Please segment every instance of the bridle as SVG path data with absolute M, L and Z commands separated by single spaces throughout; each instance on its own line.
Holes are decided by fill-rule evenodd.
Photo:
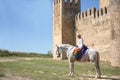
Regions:
M 61 56 L 60 51 L 60 47 L 57 47 L 56 53 L 58 58 L 59 57 Z

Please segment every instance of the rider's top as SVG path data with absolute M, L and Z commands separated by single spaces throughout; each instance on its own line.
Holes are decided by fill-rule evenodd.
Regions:
M 80 48 L 80 50 L 83 46 L 83 39 L 81 37 L 78 42 L 78 48 Z

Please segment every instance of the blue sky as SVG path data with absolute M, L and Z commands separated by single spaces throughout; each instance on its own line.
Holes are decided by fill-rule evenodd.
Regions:
M 11 51 L 29 52 L 46 53 L 49 51 L 52 51 L 52 11 L 53 13 L 52 4 L 52 0 L 0 0 L 0 49 L 3 49 Z M 86 10 L 89 7 L 96 6 L 98 9 L 98 6 L 99 0 L 83 0 L 81 1 L 82 5 L 82 11 Z

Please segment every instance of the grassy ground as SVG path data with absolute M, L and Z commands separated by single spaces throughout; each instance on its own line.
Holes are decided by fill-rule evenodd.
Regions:
M 25 80 L 29 80 L 29 79 L 32 80 L 94 80 L 95 73 L 95 69 L 93 67 L 90 63 L 81 63 L 75 62 L 75 73 L 74 77 L 70 77 L 67 75 L 69 71 L 68 62 L 65 60 L 61 61 L 57 60 L 53 60 L 52 58 L 34 58 L 36 57 L 32 58 L 11 57 L 7 58 L 9 57 L 3 57 L 5 58 L 0 58 L 1 62 L 0 60 L 0 77 L 2 80 L 6 80 L 3 78 L 8 76 L 6 75 L 17 76 L 28 78 L 28 79 L 23 79 Z M 118 80 L 120 77 L 120 68 L 116 68 L 109 65 L 111 64 L 107 62 L 100 62 L 101 69 L 102 75 L 102 79 L 114 80 Z M 11 78 L 10 80 L 12 80 Z M 18 80 L 17 78 L 16 80 Z M 21 80 L 20 78 L 19 80 Z

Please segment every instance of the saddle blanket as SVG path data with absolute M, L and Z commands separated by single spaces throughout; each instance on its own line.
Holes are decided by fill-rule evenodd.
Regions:
M 80 60 L 80 62 L 83 62 L 88 61 L 88 51 L 87 49 Z
M 85 49 L 86 48 L 79 49 L 81 48 L 78 48 L 73 51 L 75 52 L 73 52 L 75 57 L 77 61 L 84 62 L 88 60 L 88 52 L 87 48 Z

